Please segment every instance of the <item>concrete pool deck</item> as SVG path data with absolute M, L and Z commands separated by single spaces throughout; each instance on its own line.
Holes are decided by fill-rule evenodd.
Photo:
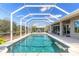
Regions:
M 79 40 L 78 39 L 75 39 L 70 37 L 60 36 L 54 34 L 49 34 L 49 35 L 51 35 L 51 36 L 58 38 L 60 40 L 64 41 L 64 42 L 68 43 L 70 46 L 69 50 L 70 52 L 69 53 L 0 53 L 0 55 L 17 55 L 17 56 L 22 56 L 23 55 L 23 56 L 26 56 L 26 55 L 39 55 L 42 56 L 42 55 L 51 55 L 51 56 L 74 56 L 74 55 L 76 56 L 76 55 L 79 55 L 79 46 L 78 45 L 79 45 Z M 32 34 L 39 34 L 39 33 L 32 33 Z M 46 33 L 40 33 L 40 34 L 46 34 Z M 16 39 L 14 42 L 17 41 Z M 27 37 L 28 35 L 26 35 Z M 20 40 L 19 38 L 18 40 Z M 48 33 L 47 33 L 48 34 Z M 25 36 L 24 36 L 25 37 Z M 11 43 L 10 43 L 11 44 Z

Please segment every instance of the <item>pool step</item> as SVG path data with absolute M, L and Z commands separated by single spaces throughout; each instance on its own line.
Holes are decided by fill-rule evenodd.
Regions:
M 63 50 L 68 52 L 68 48 L 65 48 L 57 42 L 54 43 L 61 49 L 63 49 Z

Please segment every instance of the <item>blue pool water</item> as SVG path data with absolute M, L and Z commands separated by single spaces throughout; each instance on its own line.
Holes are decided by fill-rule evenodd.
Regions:
M 66 52 L 64 50 L 59 48 L 54 42 L 55 42 L 55 40 L 47 35 L 31 35 L 15 43 L 8 47 L 8 52 L 11 53 L 21 53 L 34 52 Z

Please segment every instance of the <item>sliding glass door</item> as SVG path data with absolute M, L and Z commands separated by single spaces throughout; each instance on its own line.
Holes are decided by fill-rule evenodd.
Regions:
M 63 27 L 63 35 L 70 36 L 70 29 L 69 24 L 64 24 Z

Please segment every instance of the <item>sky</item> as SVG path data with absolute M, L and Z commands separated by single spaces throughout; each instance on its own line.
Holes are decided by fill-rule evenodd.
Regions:
M 54 7 L 27 7 L 21 10 L 20 11 L 13 15 L 13 21 L 16 22 L 18 24 L 20 23 L 20 18 L 24 17 L 26 15 L 30 14 L 30 13 L 49 13 L 57 17 L 57 18 L 59 18 L 59 19 L 67 15 L 68 15 L 60 10 Z M 34 3 L 33 4 L 31 3 L 30 4 L 28 3 L 28 4 L 25 3 L 2 3 L 0 4 L 0 19 L 5 19 L 5 18 L 8 18 L 10 20 L 10 14 L 17 9 L 25 5 L 42 5 L 43 3 L 41 4 L 41 3 Z M 70 13 L 76 10 L 79 9 L 79 3 L 56 3 L 56 4 L 51 3 L 51 5 L 55 5 L 63 9 L 63 10 L 65 10 L 66 12 Z M 43 18 L 43 17 L 49 17 L 52 21 L 57 21 L 57 19 L 55 18 L 51 18 L 50 15 L 34 15 L 34 16 L 30 16 L 26 18 L 23 20 L 23 25 L 25 21 L 26 21 L 32 17 L 40 17 Z M 36 22 L 34 24 L 37 24 L 38 23 L 40 24 L 40 26 L 46 25 L 46 22 L 40 22 L 38 21 L 38 22 Z M 50 3 L 47 3 L 43 5 L 49 5 Z M 37 20 L 40 20 L 40 19 L 37 19 Z M 34 20 L 34 19 L 31 19 Z M 58 15 L 60 15 L 58 16 Z M 46 21 L 46 20 L 45 20 Z M 30 22 L 31 23 L 31 22 Z M 33 22 L 32 22 L 33 23 Z M 50 23 L 51 23 L 51 22 Z M 48 25 L 48 24 L 47 24 Z

